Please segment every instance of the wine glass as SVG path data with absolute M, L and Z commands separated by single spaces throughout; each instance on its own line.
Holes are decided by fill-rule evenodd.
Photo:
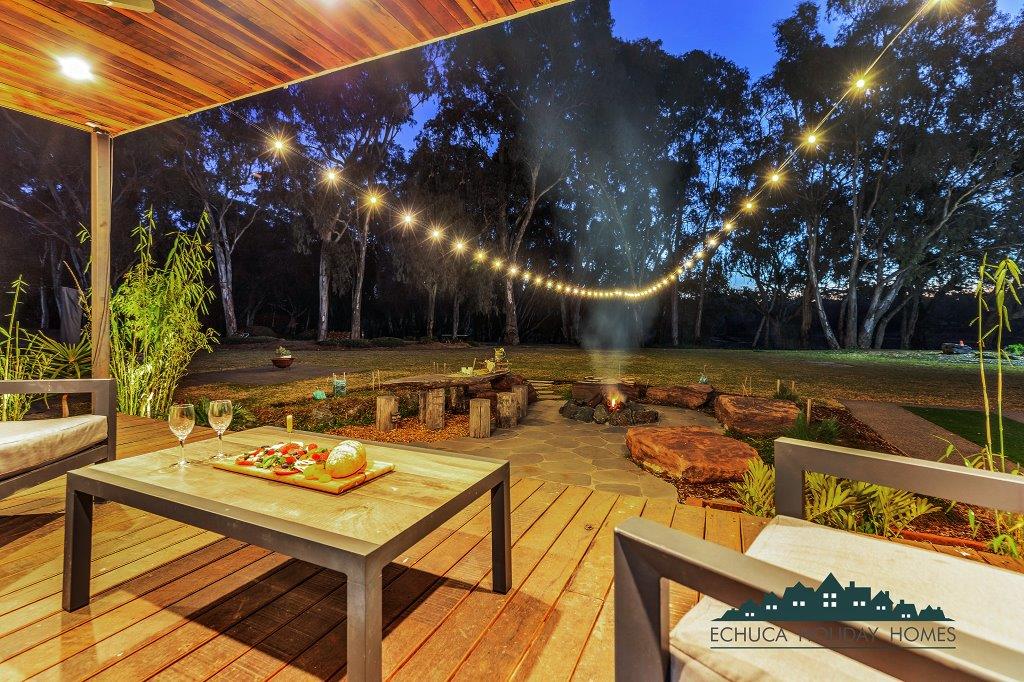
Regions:
M 182 467 L 188 465 L 188 460 L 186 459 L 184 446 L 186 439 L 193 429 L 195 424 L 195 412 L 193 404 L 172 404 L 169 410 L 168 417 L 169 427 L 172 433 L 178 438 L 181 448 L 181 458 L 174 466 Z
M 216 456 L 216 459 L 224 458 L 225 454 L 223 450 L 223 435 L 227 430 L 232 420 L 233 412 L 233 406 L 231 400 L 215 400 L 208 403 L 207 414 L 209 425 L 216 431 L 219 441 L 219 446 L 220 450 Z

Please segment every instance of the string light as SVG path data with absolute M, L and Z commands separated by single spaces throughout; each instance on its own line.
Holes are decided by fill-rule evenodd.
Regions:
M 740 205 L 740 209 L 730 219 L 724 219 L 719 229 L 705 240 L 703 249 L 699 249 L 666 275 L 630 289 L 592 289 L 556 280 L 542 274 L 533 273 L 510 262 L 495 257 L 491 262 L 495 271 L 505 270 L 511 278 L 521 274 L 524 285 L 531 284 L 566 295 L 572 295 L 592 299 L 609 299 L 638 300 L 654 295 L 675 282 L 700 261 L 710 256 L 714 249 L 738 228 L 737 220 L 742 212 L 751 213 L 757 209 L 757 199 L 771 188 L 785 180 L 784 171 L 793 161 L 802 147 L 816 148 L 823 141 L 819 132 L 843 103 L 869 87 L 876 66 L 902 35 L 929 9 L 943 4 L 943 0 L 926 0 L 919 9 L 883 47 L 868 67 L 862 70 L 815 126 L 810 128 L 803 138 L 803 144 L 797 144 L 784 159 Z M 345 183 L 355 190 L 362 191 L 354 182 L 348 180 L 336 169 L 321 163 L 300 151 L 311 162 L 322 167 L 324 180 L 332 184 Z M 434 225 L 428 230 L 429 237 L 436 241 L 445 240 L 455 252 L 464 252 L 469 248 L 465 240 L 445 237 L 442 227 Z M 269 148 L 277 156 L 289 151 L 288 139 L 277 133 L 271 134 L 264 131 L 267 135 Z M 365 201 L 373 209 L 383 208 L 398 214 L 398 210 L 387 203 L 380 193 L 370 190 L 365 193 Z M 416 221 L 411 211 L 402 211 L 400 220 L 405 227 L 411 228 Z M 486 263 L 489 257 L 485 248 L 479 248 L 473 256 L 476 261 Z M 228 113 L 250 125 L 259 126 L 228 107 Z

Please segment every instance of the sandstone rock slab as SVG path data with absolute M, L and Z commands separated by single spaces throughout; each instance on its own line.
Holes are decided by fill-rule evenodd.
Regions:
M 751 396 L 721 395 L 716 398 L 714 405 L 715 416 L 727 429 L 731 429 L 745 435 L 758 437 L 779 436 L 794 425 L 800 413 L 799 408 L 792 402 L 781 400 Z
M 751 458 L 757 457 L 757 451 L 746 443 L 723 435 L 707 427 L 695 426 L 691 427 L 646 427 L 629 429 L 626 436 L 626 444 L 633 458 L 645 468 L 657 474 L 667 474 L 672 477 L 690 483 L 709 483 L 741 480 Z
M 654 387 L 648 388 L 645 399 L 649 403 L 695 409 L 699 409 L 705 405 L 714 391 L 713 385 L 705 384 L 693 384 L 684 386 Z

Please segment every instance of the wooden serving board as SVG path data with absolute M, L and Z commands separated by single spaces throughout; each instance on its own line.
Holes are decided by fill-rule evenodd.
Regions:
M 379 461 L 369 462 L 362 472 L 345 478 L 333 479 L 329 482 L 324 482 L 314 479 L 307 479 L 300 473 L 283 476 L 277 475 L 271 470 L 263 469 L 253 466 L 245 466 L 239 465 L 233 461 L 213 462 L 213 467 L 228 471 L 334 494 L 339 494 L 352 489 L 364 483 L 394 470 L 394 464 Z

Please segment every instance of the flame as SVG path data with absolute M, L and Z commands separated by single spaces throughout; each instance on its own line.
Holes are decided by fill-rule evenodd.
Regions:
M 624 400 L 624 396 L 617 391 L 607 393 L 605 402 L 607 407 L 610 412 L 615 412 L 620 410 L 623 408 Z

